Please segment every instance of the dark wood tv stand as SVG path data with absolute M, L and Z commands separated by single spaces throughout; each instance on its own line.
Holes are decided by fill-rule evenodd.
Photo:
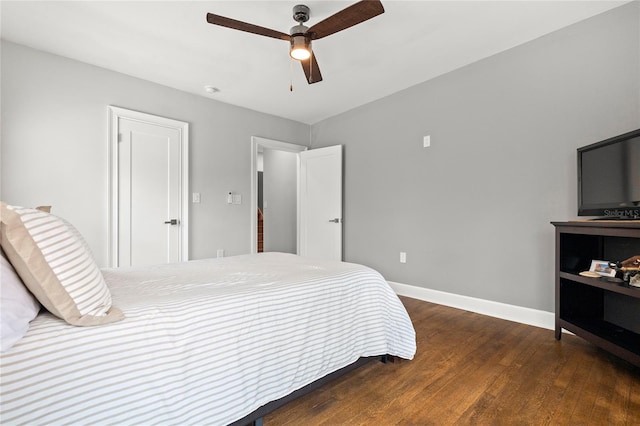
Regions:
M 640 221 L 577 221 L 573 222 L 551 222 L 555 227 L 556 258 L 555 287 L 555 337 L 560 341 L 563 328 L 635 365 L 640 367 L 640 289 L 621 283 L 612 282 L 606 278 L 593 278 L 580 276 L 579 272 L 589 270 L 592 260 L 620 261 L 640 253 Z

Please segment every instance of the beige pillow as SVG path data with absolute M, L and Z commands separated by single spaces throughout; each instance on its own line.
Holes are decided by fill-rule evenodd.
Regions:
M 60 218 L 40 210 L 7 205 L 1 202 L 1 244 L 7 256 L 25 284 L 40 302 L 45 307 L 53 314 L 73 325 L 86 326 L 103 324 L 117 321 L 125 317 L 120 310 L 112 306 L 111 295 L 102 275 L 93 258 L 86 242 L 72 225 Z

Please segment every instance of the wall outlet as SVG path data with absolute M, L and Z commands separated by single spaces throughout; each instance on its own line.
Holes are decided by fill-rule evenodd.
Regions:
M 406 252 L 400 252 L 400 263 L 406 263 L 407 261 L 406 256 Z
M 217 258 L 221 258 L 224 257 L 224 249 L 218 249 L 217 252 Z

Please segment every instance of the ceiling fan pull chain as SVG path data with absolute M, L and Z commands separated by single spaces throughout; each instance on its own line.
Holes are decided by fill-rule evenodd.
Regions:
M 290 92 L 293 92 L 292 76 L 293 72 L 292 67 L 293 61 L 294 60 L 290 59 Z

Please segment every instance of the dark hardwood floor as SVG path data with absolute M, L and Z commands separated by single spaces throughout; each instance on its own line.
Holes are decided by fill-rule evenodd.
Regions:
M 393 363 L 372 362 L 279 409 L 264 418 L 265 426 L 296 425 L 507 425 L 640 425 L 640 369 L 629 364 L 573 335 L 564 334 L 561 341 L 555 341 L 553 331 L 503 320 L 403 297 L 403 301 L 413 321 L 417 336 L 417 353 L 413 361 L 399 360 Z

